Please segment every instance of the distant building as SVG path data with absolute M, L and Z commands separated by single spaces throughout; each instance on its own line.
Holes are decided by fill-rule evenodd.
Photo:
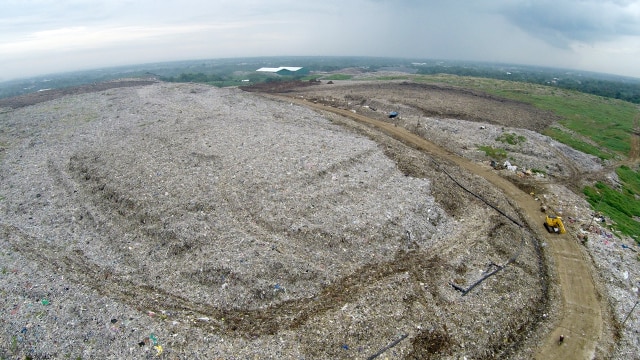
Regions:
M 272 73 L 280 75 L 305 75 L 309 73 L 309 70 L 302 67 L 282 67 L 274 68 L 264 67 L 259 69 L 255 71 L 261 72 L 265 72 Z

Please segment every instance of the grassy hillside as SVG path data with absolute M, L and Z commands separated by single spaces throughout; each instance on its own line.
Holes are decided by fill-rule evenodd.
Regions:
M 582 151 L 605 159 L 621 158 L 626 156 L 630 149 L 630 138 L 633 126 L 633 120 L 638 111 L 638 106 L 629 102 L 582 93 L 575 91 L 559 89 L 555 87 L 535 84 L 489 79 L 465 77 L 450 75 L 434 75 L 432 76 L 418 76 L 413 79 L 422 82 L 441 83 L 478 90 L 502 97 L 529 103 L 541 109 L 552 111 L 562 117 L 559 125 L 571 132 L 553 127 L 545 129 L 545 134 Z
M 545 134 L 580 151 L 596 156 L 604 160 L 614 161 L 626 158 L 631 149 L 631 139 L 634 119 L 639 111 L 638 106 L 628 102 L 547 86 L 517 82 L 446 75 L 420 76 L 414 79 L 421 82 L 442 83 L 483 91 L 497 96 L 529 103 L 541 109 L 552 111 L 563 118 L 557 126 L 552 126 L 544 130 Z M 616 223 L 615 228 L 625 235 L 632 236 L 639 242 L 640 226 L 640 174 L 637 167 L 633 169 L 622 165 L 616 170 L 621 186 L 615 189 L 601 182 L 584 189 L 584 193 L 592 206 L 612 219 Z
M 638 242 L 640 242 L 640 222 L 636 219 L 640 218 L 640 203 L 637 199 L 640 195 L 640 174 L 626 166 L 621 166 L 616 171 L 622 184 L 619 189 L 615 189 L 601 182 L 596 183 L 594 187 L 586 187 L 583 191 L 589 202 L 595 209 L 611 218 L 615 223 L 615 228 L 624 234 L 632 237 Z

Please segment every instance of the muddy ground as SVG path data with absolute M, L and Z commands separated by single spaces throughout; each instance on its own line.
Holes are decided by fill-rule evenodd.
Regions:
M 156 84 L 71 95 L 13 109 L 5 107 L 1 115 L 0 145 L 1 285 L 0 356 L 8 358 L 245 358 L 368 358 L 398 340 L 381 358 L 529 358 L 559 312 L 551 306 L 558 296 L 542 240 L 527 229 L 523 230 L 470 193 L 476 194 L 517 221 L 522 219 L 507 197 L 484 179 L 351 120 L 234 89 L 220 89 L 194 84 Z M 317 101 L 342 102 L 352 110 L 383 119 L 390 110 L 400 111 L 400 125 L 442 140 L 446 148 L 488 166 L 488 160 L 477 148 L 476 140 L 492 144 L 504 127 L 528 137 L 526 143 L 513 148 L 512 157 L 517 166 L 547 168 L 549 177 L 527 176 L 500 170 L 528 190 L 541 190 L 540 199 L 559 208 L 556 193 L 543 191 L 552 179 L 568 180 L 576 173 L 599 169 L 599 163 L 533 132 L 555 121 L 553 116 L 519 104 L 452 89 L 426 89 L 422 85 L 394 83 L 371 86 L 313 86 L 293 95 Z M 502 270 L 464 295 L 461 291 L 508 262 Z M 613 343 L 599 347 L 599 354 L 627 351 L 634 341 L 615 351 Z M 465 120 L 447 120 L 447 110 Z M 418 107 L 420 96 L 431 99 Z

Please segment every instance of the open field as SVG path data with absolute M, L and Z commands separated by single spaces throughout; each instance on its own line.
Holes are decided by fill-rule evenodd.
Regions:
M 536 132 L 557 122 L 557 116 L 516 101 L 422 84 L 348 82 L 332 85 L 321 84 L 287 93 L 290 99 L 274 99 L 233 89 L 219 89 L 202 85 L 161 83 L 66 96 L 0 113 L 2 154 L 0 195 L 1 289 L 0 353 L 1 357 L 142 358 L 216 358 L 368 358 L 398 340 L 381 358 L 530 358 L 538 354 L 587 354 L 620 358 L 638 351 L 637 316 L 620 326 L 640 279 L 635 256 L 606 234 L 590 232 L 587 247 L 579 246 L 575 237 L 592 217 L 586 202 L 569 189 L 580 184 L 575 176 L 603 171 L 600 159 L 577 152 Z M 542 204 L 564 214 L 571 234 L 557 238 L 541 233 L 534 215 Z M 506 148 L 510 160 L 520 168 L 544 169 L 545 177 L 492 169 L 480 145 Z M 564 286 L 576 263 L 581 266 L 589 307 L 580 307 Z M 563 346 L 547 343 L 560 324 L 570 331 Z M 500 270 L 465 295 L 455 288 L 467 288 L 495 269 Z M 390 122 L 385 113 L 399 109 L 401 117 Z M 526 139 L 510 145 L 503 133 Z M 574 313 L 575 305 L 590 316 Z

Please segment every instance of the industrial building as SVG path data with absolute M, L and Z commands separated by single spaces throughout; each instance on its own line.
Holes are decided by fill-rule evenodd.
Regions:
M 276 68 L 265 67 L 255 70 L 259 72 L 263 72 L 274 73 L 280 75 L 305 75 L 309 73 L 309 70 L 305 68 L 301 67 L 278 67 Z

